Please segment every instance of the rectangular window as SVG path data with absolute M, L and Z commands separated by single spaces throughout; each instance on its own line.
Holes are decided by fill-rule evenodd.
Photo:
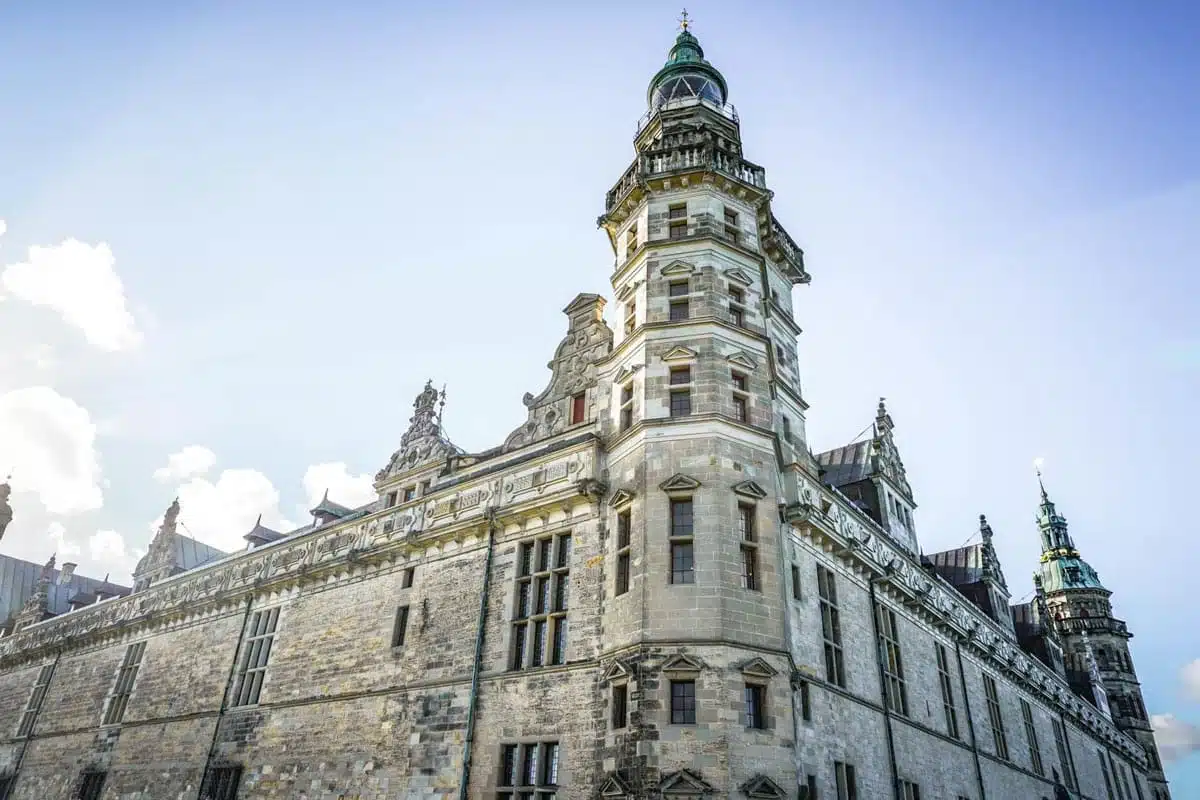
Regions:
M 96 771 L 89 771 L 81 774 L 79 789 L 77 795 L 78 800 L 100 800 L 102 795 L 107 773 Z
M 671 701 L 671 724 L 695 724 L 696 720 L 695 710 L 695 683 L 692 679 L 682 681 L 670 681 Z
M 1097 748 L 1097 755 L 1099 759 L 1102 771 L 1108 800 L 1116 800 L 1113 789 L 1113 780 L 1110 774 L 1109 765 L 1103 750 Z
M 15 782 L 15 775 L 5 775 L 0 777 L 0 800 L 8 800 L 9 794 Z
M 409 567 L 404 570 L 401 589 L 406 589 L 411 588 L 413 584 L 415 573 L 415 568 Z
M 36 718 L 39 712 L 51 679 L 54 668 L 52 664 L 47 664 L 40 669 L 26 707 L 21 717 L 16 736 L 22 738 L 31 735 Z
M 742 588 L 757 591 L 761 589 L 758 571 L 758 560 L 757 539 L 755 527 L 755 509 L 754 505 L 739 504 L 737 509 L 738 515 L 738 530 L 741 541 L 742 567 Z
M 615 594 L 619 596 L 624 594 L 629 590 L 630 568 L 630 549 L 631 513 L 628 509 L 617 514 L 617 554 L 616 587 Z
M 743 327 L 745 311 L 744 307 L 745 301 L 745 295 L 742 289 L 735 287 L 729 287 L 729 294 L 730 299 L 729 308 L 730 315 L 732 323 L 739 327 Z
M 669 238 L 673 240 L 687 237 L 688 225 L 686 221 L 671 222 L 669 226 Z
M 791 567 L 791 572 L 792 594 L 793 599 L 798 601 L 802 599 L 801 595 L 800 574 L 800 569 L 798 565 L 793 564 Z
M 766 716 L 766 687 L 755 684 L 746 684 L 744 688 L 746 721 L 746 727 L 756 729 L 766 729 L 767 725 Z
M 669 283 L 668 294 L 670 299 L 669 308 L 669 322 L 684 321 L 689 318 L 689 285 L 686 281 Z
M 737 212 L 726 207 L 724 209 L 724 221 L 726 225 L 736 225 L 738 220 L 738 216 Z
M 1004 760 L 1009 760 L 1009 754 L 997 688 L 995 681 L 990 675 L 982 674 L 985 691 L 989 722 L 992 734 L 995 755 Z
M 810 690 L 810 684 L 806 681 L 799 681 L 798 685 L 799 689 L 799 696 L 801 708 L 801 716 L 804 721 L 812 721 Z
M 204 787 L 201 795 L 204 800 L 235 800 L 242 769 L 240 765 L 211 768 L 205 778 Z
M 237 676 L 232 706 L 244 706 L 258 703 L 268 662 L 279 613 L 279 607 L 253 613 L 247 632 L 241 656 L 238 663 Z
M 835 576 L 833 572 L 822 566 L 817 566 L 819 601 L 821 614 L 826 674 L 827 681 L 845 689 L 846 684 Z
M 746 422 L 748 418 L 747 402 L 746 398 L 735 394 L 733 398 L 734 418 L 740 422 Z
M 679 203 L 677 204 L 673 204 L 668 207 L 668 218 L 672 220 L 685 219 L 687 218 L 687 207 L 686 203 Z
M 103 724 L 107 725 L 119 723 L 123 718 L 128 701 L 131 695 L 136 677 L 144 652 L 146 643 L 142 641 L 128 646 L 114 685 L 103 720 Z
M 1031 706 L 1023 697 L 1020 701 L 1026 736 L 1028 744 L 1032 768 L 1039 775 L 1045 774 Z
M 670 391 L 670 417 L 676 417 L 687 416 L 691 414 L 691 396 L 690 389 Z
M 947 652 L 944 646 L 936 643 L 936 656 L 939 681 L 948 736 L 958 739 L 960 735 L 949 666 Z
M 556 741 L 518 744 L 503 744 L 501 748 L 501 760 L 498 778 L 497 800 L 554 800 L 558 791 L 559 745 Z
M 788 417 L 784 416 L 782 419 L 782 431 L 785 442 L 791 443 L 791 436 L 790 421 Z
M 1062 723 L 1057 719 L 1052 719 L 1052 726 L 1059 760 L 1064 783 L 1069 790 L 1075 791 L 1077 787 L 1073 766 L 1068 753 L 1065 729 Z
M 693 504 L 691 498 L 685 499 L 671 499 L 670 504 L 671 521 L 670 525 L 671 584 L 694 584 L 693 534 Z
M 425 496 L 431 493 L 432 480 L 425 480 L 421 482 L 420 489 L 420 495 Z
M 626 728 L 627 723 L 627 712 L 628 686 L 624 684 L 612 686 L 612 713 L 611 722 L 614 730 Z
M 727 208 L 724 211 L 724 230 L 727 237 L 736 244 L 739 239 L 740 230 L 738 224 L 738 213 Z
M 857 800 L 857 793 L 854 766 L 846 763 L 834 761 L 837 800 Z
M 885 693 L 889 709 L 893 712 L 908 717 L 907 693 L 900 648 L 897 621 L 893 611 L 883 606 L 877 606 L 877 619 L 879 626 L 879 644 L 884 674 Z
M 397 491 L 391 491 L 386 496 L 386 503 L 385 507 L 390 508 L 396 505 L 397 499 Z
M 900 780 L 900 795 L 902 800 L 920 800 L 920 792 L 919 785 L 913 782 L 905 780 Z
M 518 558 L 518 574 L 515 582 L 516 596 L 514 620 L 512 626 L 513 643 L 511 669 L 516 670 L 565 663 L 568 634 L 567 612 L 569 607 L 571 534 L 567 533 L 521 543 Z
M 686 321 L 689 317 L 689 301 L 685 299 L 683 300 L 672 301 L 669 305 L 669 321 L 674 322 Z
M 576 394 L 572 397 L 571 414 L 571 424 L 578 424 L 584 422 L 586 414 L 586 394 L 582 392 Z
M 409 606 L 403 606 L 398 608 L 395 616 L 392 640 L 392 647 L 400 647 L 404 646 L 406 638 L 406 632 L 409 615 Z
M 631 300 L 625 307 L 624 332 L 627 335 L 632 334 L 636 327 L 636 322 L 637 314 L 635 301 Z
M 630 382 L 621 387 L 620 428 L 621 433 L 627 430 L 632 426 L 633 418 L 633 384 Z
M 403 502 L 407 503 L 415 499 L 416 493 L 416 487 L 408 487 L 403 489 Z
M 670 369 L 669 376 L 669 384 L 674 386 L 691 384 L 691 368 L 686 366 L 684 367 L 675 367 Z
M 627 257 L 637 249 L 638 243 L 638 226 L 635 221 L 626 232 L 626 245 Z

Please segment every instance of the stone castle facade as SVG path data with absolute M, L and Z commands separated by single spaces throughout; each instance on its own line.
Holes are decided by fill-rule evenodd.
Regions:
M 1127 646 L 1128 633 L 1043 489 L 1039 523 L 1044 545 L 1035 601 L 1014 606 L 984 518 L 978 545 L 923 556 L 916 537 L 914 499 L 882 400 L 867 439 L 815 456 L 807 446 L 791 290 L 809 280 L 801 250 L 774 216 L 763 169 L 746 159 L 724 79 L 685 28 L 651 85 L 632 164 L 608 194 L 600 224 L 614 245 L 615 326 L 605 324 L 603 297 L 583 293 L 566 307 L 567 332 L 553 355 L 549 386 L 524 400 L 529 419 L 493 450 L 466 454 L 442 434 L 440 393 L 428 385 L 415 401 L 411 425 L 377 480 L 378 501 L 354 510 L 325 498 L 306 527 L 287 534 L 256 525 L 243 552 L 185 563 L 173 505 L 133 580 L 133 592 L 53 615 L 35 592 L 0 645 L 0 800 L 298 800 L 638 798 L 1036 799 L 1165 800 L 1169 797 Z

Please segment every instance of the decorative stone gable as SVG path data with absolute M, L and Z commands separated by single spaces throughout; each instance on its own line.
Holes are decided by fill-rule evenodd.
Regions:
M 427 381 L 426 385 L 414 402 L 414 413 L 410 420 L 410 426 L 401 439 L 400 448 L 392 454 L 387 466 L 376 474 L 376 482 L 382 482 L 395 475 L 410 471 L 420 466 L 459 454 L 460 450 L 443 436 L 441 428 L 441 409 L 445 401 L 444 391 L 440 393 L 434 388 L 431 381 Z
M 176 558 L 175 538 L 177 534 L 177 524 L 180 508 L 177 497 L 168 508 L 164 515 L 163 521 L 150 544 L 147 553 L 139 562 L 134 572 L 134 591 L 140 591 L 181 571 Z
M 41 570 L 36 588 L 26 602 L 14 621 L 14 633 L 18 632 L 29 626 L 42 621 L 47 615 L 49 596 L 49 588 L 52 582 L 55 568 L 56 558 L 53 554 Z
M 506 438 L 503 449 L 507 452 L 555 435 L 578 423 L 572 423 L 573 398 L 580 393 L 584 394 L 583 422 L 594 421 L 596 374 L 595 363 L 612 352 L 613 333 L 603 319 L 604 299 L 596 294 L 580 294 L 563 310 L 569 320 L 568 332 L 557 348 L 553 359 L 548 365 L 552 372 L 550 383 L 539 395 L 526 394 L 522 401 L 528 409 L 528 420 Z
M 875 421 L 872 454 L 872 471 L 883 476 L 893 483 L 911 503 L 913 499 L 911 488 L 907 480 L 904 466 L 899 454 L 893 435 L 894 424 L 885 406 L 885 398 L 880 398 Z

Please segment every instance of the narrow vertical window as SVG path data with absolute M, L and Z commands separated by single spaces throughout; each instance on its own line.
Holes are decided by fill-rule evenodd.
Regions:
M 520 543 L 518 554 L 516 592 L 512 630 L 513 642 L 511 666 L 513 670 L 565 663 L 568 638 L 568 612 L 569 606 L 571 535 L 567 533 Z
M 747 379 L 745 375 L 735 372 L 731 376 L 733 389 L 732 394 L 732 399 L 735 419 L 740 422 L 747 422 L 749 418 L 748 416 L 749 398 L 747 391 Z
M 80 800 L 99 800 L 102 796 L 107 773 L 99 771 L 87 771 L 81 774 L 79 788 L 76 797 Z
M 901 779 L 900 783 L 901 793 L 901 800 L 920 800 L 920 789 L 917 783 Z
M 398 496 L 396 491 L 390 491 L 386 496 L 385 508 L 390 508 L 396 505 Z
M 857 800 L 857 793 L 854 766 L 846 763 L 835 761 L 835 780 L 837 796 L 837 800 Z
M 574 395 L 571 402 L 571 424 L 578 424 L 585 421 L 586 413 L 586 393 L 581 392 Z
M 401 589 L 411 588 L 413 584 L 415 572 L 415 568 L 409 567 L 404 570 Z
M 742 567 L 742 588 L 757 591 L 761 590 L 758 572 L 758 545 L 755 527 L 755 506 L 746 504 L 738 504 L 738 530 L 741 541 Z
M 688 232 L 687 213 L 687 207 L 685 202 L 681 204 L 672 204 L 669 208 L 668 214 L 669 218 L 669 239 L 680 239 L 686 237 Z
M 948 736 L 956 739 L 960 737 L 957 715 L 949 666 L 947 652 L 944 646 L 940 644 L 935 644 L 936 652 L 937 667 L 947 731 Z
M 618 513 L 617 518 L 617 554 L 616 585 L 615 594 L 619 596 L 624 594 L 629 590 L 630 564 L 631 511 L 627 509 Z
M 696 720 L 695 695 L 695 682 L 691 680 L 684 680 L 680 681 L 670 681 L 671 703 L 671 724 L 695 724 Z
M 834 572 L 822 566 L 817 566 L 817 572 L 826 673 L 827 681 L 845 689 L 846 683 L 842 646 L 839 610 Z
M 279 613 L 279 607 L 254 612 L 248 626 L 241 656 L 238 663 L 237 676 L 232 706 L 252 705 L 258 703 L 274 637 Z
M 22 715 L 16 735 L 19 739 L 31 735 L 36 718 L 39 712 L 51 679 L 54 668 L 53 664 L 48 664 L 41 667 L 25 709 Z
M 627 712 L 628 686 L 624 684 L 612 686 L 612 706 L 611 723 L 614 730 L 626 728 L 627 723 Z
M 671 584 L 691 584 L 695 582 L 693 550 L 693 505 L 691 497 L 684 499 L 671 499 L 670 504 L 670 530 Z
M 729 292 L 730 301 L 729 304 L 729 310 L 731 322 L 738 327 L 744 327 L 745 321 L 745 295 L 742 289 L 735 287 L 730 287 Z
M 1069 790 L 1076 791 L 1077 783 L 1072 762 L 1069 755 L 1065 729 L 1062 723 L 1057 719 L 1053 719 L 1052 724 L 1058 756 L 1064 783 Z
M 897 621 L 893 611 L 883 606 L 877 606 L 877 619 L 879 627 L 879 644 L 884 674 L 885 694 L 889 709 L 896 714 L 908 716 L 907 694 L 900 648 Z
M 671 417 L 678 417 L 691 415 L 691 391 L 690 386 L 692 378 L 690 367 L 677 367 L 670 370 L 669 381 L 671 388 L 669 394 L 669 412 Z
M 619 426 L 621 433 L 627 430 L 632 426 L 633 418 L 633 383 L 631 381 L 621 386 L 620 421 Z
M 513 787 L 517 785 L 517 769 L 518 745 L 514 744 L 502 745 L 500 773 L 498 785 L 502 787 Z
M 669 322 L 686 321 L 689 317 L 689 285 L 687 281 L 671 282 L 668 287 L 669 307 Z
M 737 212 L 727 207 L 724 210 L 724 231 L 727 238 L 735 244 L 739 242 L 739 237 L 740 231 L 738 225 L 738 216 Z
M 800 576 L 800 569 L 798 565 L 792 564 L 791 567 L 791 575 L 792 595 L 793 599 L 798 601 L 802 599 L 801 593 Z
M 982 678 L 984 683 L 989 723 L 991 730 L 995 755 L 1002 759 L 1009 760 L 1009 754 L 997 688 L 995 681 L 990 675 L 983 674 Z
M 405 643 L 407 627 L 409 616 L 409 605 L 398 607 L 395 618 L 393 630 L 392 643 L 392 648 L 403 647 Z
M 146 643 L 142 641 L 128 646 L 122 663 L 119 669 L 113 689 L 109 699 L 103 721 L 105 725 L 115 724 L 122 721 L 136 678 L 144 652 Z
M 798 687 L 801 710 L 801 718 L 805 721 L 811 721 L 812 717 L 810 693 L 810 684 L 806 681 L 799 681 Z
M 638 225 L 634 221 L 626 232 L 626 258 L 630 257 L 636 250 L 638 246 Z
M 789 418 L 783 415 L 782 420 L 782 432 L 784 441 L 789 444 L 792 442 L 790 422 Z
M 632 334 L 636 328 L 637 320 L 637 314 L 636 301 L 631 299 L 625 306 L 624 329 L 624 333 L 628 335 Z
M 1025 699 L 1021 697 L 1020 702 L 1032 768 L 1039 775 L 1044 775 L 1045 773 L 1031 707 Z
M 241 766 L 234 765 L 211 768 L 206 774 L 201 795 L 204 800 L 235 800 L 242 770 Z
M 746 727 L 754 729 L 763 729 L 767 728 L 766 715 L 766 687 L 758 684 L 746 684 L 744 688 Z
M 1097 748 L 1097 755 L 1099 760 L 1104 780 L 1108 800 L 1116 800 L 1113 789 L 1113 780 L 1110 774 L 1109 765 L 1103 750 Z

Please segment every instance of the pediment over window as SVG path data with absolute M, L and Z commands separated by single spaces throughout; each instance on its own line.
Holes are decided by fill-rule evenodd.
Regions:
M 752 481 L 744 481 L 732 486 L 734 492 L 745 497 L 756 499 L 756 500 L 766 498 L 767 492 L 759 485 Z
M 608 682 L 626 680 L 632 677 L 632 672 L 628 666 L 622 661 L 618 659 L 611 664 L 602 676 L 602 682 Z
M 623 384 L 632 379 L 635 370 L 635 366 L 625 366 L 620 369 L 617 374 L 615 379 L 618 384 Z
M 693 491 L 700 487 L 700 482 L 695 479 L 685 475 L 678 473 L 660 484 L 659 488 L 665 492 L 682 492 Z
M 686 654 L 681 653 L 670 656 L 662 666 L 662 671 L 672 673 L 699 673 L 703 667 L 702 663 L 698 660 Z
M 697 356 L 697 352 L 689 348 L 681 346 L 675 346 L 661 356 L 663 361 L 671 361 L 694 360 Z
M 680 260 L 676 260 L 668 264 L 661 269 L 660 274 L 665 275 L 688 275 L 696 271 L 695 265 Z
M 633 294 L 634 295 L 643 282 L 639 280 L 627 283 L 617 294 L 617 299 L 623 302 L 627 302 Z
M 727 360 L 731 363 L 749 370 L 753 370 L 757 368 L 757 364 L 749 355 L 742 351 L 738 351 L 728 356 Z
M 695 773 L 686 769 L 666 775 L 660 783 L 659 792 L 663 798 L 699 798 L 712 793 L 714 789 Z
M 766 776 L 757 776 L 742 786 L 742 791 L 747 797 L 764 800 L 785 800 L 787 796 L 786 792 L 777 784 Z
M 628 787 L 618 775 L 614 774 L 609 774 L 600 789 L 600 798 L 625 798 L 633 796 Z
M 779 672 L 761 657 L 755 657 L 741 665 L 741 671 L 744 675 L 759 678 L 772 678 Z
M 725 269 L 725 274 L 729 279 L 748 286 L 754 281 L 750 275 L 740 268 L 736 268 Z
M 619 489 L 611 495 L 609 505 L 614 508 L 619 508 L 631 503 L 635 496 L 633 491 L 626 489 Z

